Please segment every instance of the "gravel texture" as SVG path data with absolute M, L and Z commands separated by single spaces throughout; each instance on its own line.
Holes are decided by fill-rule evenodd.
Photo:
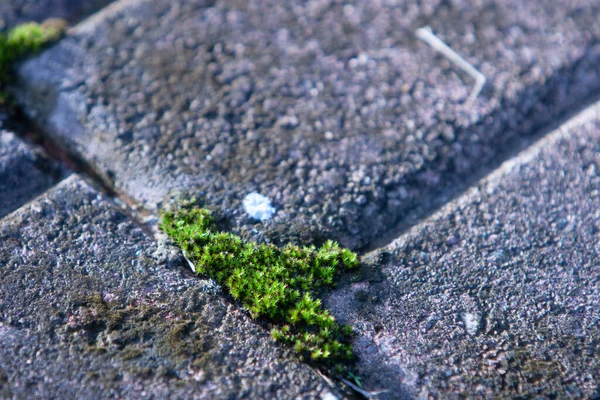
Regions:
M 525 2 L 519 1 L 392 2 L 280 1 L 137 0 L 116 2 L 74 29 L 67 39 L 21 68 L 17 93 L 31 115 L 54 135 L 91 162 L 121 190 L 152 210 L 160 206 L 166 194 L 184 190 L 200 197 L 226 215 L 239 230 L 251 232 L 254 221 L 243 212 L 240 202 L 253 190 L 272 199 L 278 213 L 258 229 L 275 241 L 318 241 L 330 236 L 348 247 L 359 248 L 407 218 L 420 215 L 450 197 L 472 177 L 493 164 L 518 141 L 535 132 L 600 88 L 599 4 L 588 0 Z M 435 33 L 488 77 L 488 86 L 472 105 L 463 104 L 475 82 L 414 36 L 414 29 L 429 24 Z
M 61 18 L 71 22 L 76 21 L 108 4 L 111 0 L 4 0 L 0 2 L 0 31 L 11 27 L 17 24 L 32 21 L 40 22 L 48 18 Z
M 350 323 L 356 330 L 355 348 L 361 358 L 359 373 L 368 389 L 390 389 L 382 398 L 397 398 L 402 391 L 420 398 L 498 398 L 598 398 L 600 394 L 600 196 L 600 103 L 503 166 L 439 212 L 388 246 L 366 256 L 363 276 L 345 284 L 329 297 L 326 304 L 342 322 Z
M 173 248 L 158 246 L 124 215 L 78 177 L 73 175 L 35 201 L 0 221 L 0 381 L 0 398 L 290 398 L 317 398 L 332 395 L 324 381 L 310 368 L 298 362 L 285 350 L 276 345 L 264 330 L 236 307 L 228 303 L 213 283 L 185 275 L 175 266 L 181 262 L 172 254 Z
M 0 218 L 8 214 L 35 197 L 55 184 L 65 173 L 58 165 L 47 158 L 42 152 L 27 145 L 17 138 L 10 132 L 0 129 Z

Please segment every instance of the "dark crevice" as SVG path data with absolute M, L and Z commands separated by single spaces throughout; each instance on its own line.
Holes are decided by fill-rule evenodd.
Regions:
M 393 227 L 365 246 L 356 251 L 359 255 L 363 255 L 384 247 L 390 244 L 413 227 L 423 222 L 436 213 L 443 207 L 461 196 L 497 169 L 505 162 L 516 157 L 523 152 L 584 110 L 600 100 L 600 94 L 595 94 L 580 101 L 575 105 L 564 110 L 551 123 L 536 127 L 532 134 L 516 137 L 504 144 L 501 150 L 497 151 L 491 161 L 470 172 L 470 174 L 462 174 L 455 179 L 451 181 L 451 185 L 443 185 L 438 190 L 428 191 L 422 194 L 427 197 L 427 208 L 417 205 L 404 211 L 402 216 Z
M 4 111 L 0 119 L 0 127 L 9 130 L 25 142 L 42 148 L 49 158 L 68 170 L 78 174 L 88 183 L 101 193 L 114 204 L 142 229 L 149 236 L 154 237 L 152 226 L 141 221 L 146 217 L 151 216 L 150 212 L 143 208 L 140 203 L 115 188 L 114 181 L 110 175 L 102 173 L 82 157 L 69 149 L 63 144 L 55 140 L 44 132 L 37 124 L 27 117 L 21 108 L 16 106 Z

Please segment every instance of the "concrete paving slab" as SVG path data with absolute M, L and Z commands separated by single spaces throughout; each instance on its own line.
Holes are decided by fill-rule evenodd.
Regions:
M 467 193 L 387 247 L 366 255 L 363 276 L 337 289 L 325 302 L 337 318 L 355 327 L 357 335 L 353 344 L 360 357 L 359 373 L 368 389 L 390 389 L 382 398 L 397 398 L 401 390 L 420 398 L 598 398 L 600 390 L 600 103 L 501 167 Z
M 27 202 L 31 200 L 58 182 L 67 172 L 49 159 L 39 150 L 24 143 L 11 132 L 0 129 L 0 218 L 15 210 Z
M 167 268 L 168 249 L 159 247 L 127 218 L 74 174 L 33 202 L 0 221 L 0 398 L 316 398 L 332 396 L 323 379 L 307 366 L 297 362 L 288 352 L 275 344 L 263 328 L 226 301 L 215 285 L 194 277 L 185 277 L 178 268 Z
M 586 0 L 526 2 L 519 1 L 395 2 L 268 1 L 140 0 L 116 2 L 75 28 L 71 36 L 21 68 L 17 93 L 26 110 L 55 137 L 95 165 L 118 188 L 151 209 L 158 208 L 167 193 L 184 190 L 200 196 L 234 220 L 232 225 L 250 230 L 255 222 L 241 208 L 243 197 L 255 191 L 270 198 L 278 213 L 258 228 L 274 240 L 315 240 L 315 234 L 331 237 L 354 249 L 368 243 L 402 219 L 421 214 L 449 198 L 475 174 L 493 163 L 516 142 L 531 134 L 600 89 L 600 4 Z M 429 24 L 436 34 L 488 78 L 487 88 L 471 105 L 464 104 L 475 82 L 414 35 L 416 28 Z
M 86 15 L 90 14 L 111 2 L 113 0 L 8 0 L 0 2 L 0 30 L 7 29 L 20 23 L 35 21 L 40 22 L 48 18 L 61 18 L 71 22 L 79 20 Z

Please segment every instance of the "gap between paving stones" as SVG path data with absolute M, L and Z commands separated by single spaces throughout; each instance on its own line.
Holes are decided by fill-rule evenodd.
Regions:
M 21 139 L 25 139 L 25 145 L 14 144 L 17 156 L 22 158 L 21 164 L 13 167 L 3 162 L 0 181 L 3 191 L 0 195 L 0 204 L 0 218 L 24 205 L 68 176 L 71 171 L 81 171 L 69 160 L 65 159 L 57 166 L 52 160 L 61 157 L 57 151 L 48 158 L 48 154 L 53 153 L 52 148 L 45 148 L 46 152 L 39 150 L 40 142 L 35 143 L 28 139 L 27 131 L 31 131 L 28 121 L 22 119 L 19 109 L 14 107 L 13 99 L 4 99 L 0 107 L 0 130 L 8 132 L 7 138 L 15 134 Z M 34 22 L 43 24 L 47 21 L 51 26 L 58 27 L 64 21 L 68 24 L 76 24 L 88 15 L 100 9 L 113 0 L 5 0 L 0 2 L 0 32 L 5 35 L 17 26 Z M 8 72 L 6 68 L 11 69 L 5 53 L 4 64 L 1 68 L 4 72 Z M 9 161 L 18 159 L 9 154 L 5 154 Z M 9 144 L 9 149 L 3 150 L 10 152 L 11 139 L 7 139 L 4 144 Z M 3 80 L 1 84 L 2 95 L 6 94 Z M 13 78 L 5 74 L 1 80 Z M 21 42 L 21 48 L 30 47 Z M 28 182 L 17 182 L 24 179 Z M 111 190 L 104 190 L 107 194 Z M 14 51 L 8 52 L 14 55 Z M 94 175 L 90 173 L 85 175 Z
M 30 145 L 42 147 L 47 156 L 66 168 L 82 177 L 86 182 L 102 193 L 106 198 L 110 200 L 138 226 L 146 233 L 156 238 L 156 217 L 153 215 L 134 199 L 124 193 L 117 191 L 110 178 L 98 170 L 79 155 L 71 151 L 63 144 L 44 132 L 35 122 L 28 118 L 19 106 L 14 106 L 9 117 L 2 121 L 3 126 L 8 129 Z
M 408 217 L 397 222 L 396 226 L 383 233 L 380 237 L 358 250 L 358 254 L 365 255 L 388 245 L 412 228 L 426 220 L 436 213 L 447 204 L 466 193 L 481 180 L 495 173 L 504 163 L 537 146 L 539 142 L 558 128 L 563 128 L 579 121 L 589 115 L 590 110 L 598 110 L 598 103 L 600 95 L 593 95 L 564 111 L 555 121 L 536 129 L 534 134 L 513 140 L 506 149 L 499 151 L 495 160 L 489 165 L 484 165 L 478 170 L 458 184 L 452 192 L 444 191 L 438 194 L 433 194 L 434 200 L 428 208 L 417 211 Z
M 58 183 L 67 176 L 67 171 L 48 157 L 44 152 L 25 143 L 10 131 L 0 128 L 0 220 Z

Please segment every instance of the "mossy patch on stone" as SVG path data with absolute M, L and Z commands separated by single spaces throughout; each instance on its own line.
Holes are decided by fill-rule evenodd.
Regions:
M 77 300 L 67 316 L 66 332 L 73 342 L 74 334 L 85 347 L 85 351 L 109 355 L 125 361 L 126 370 L 135 375 L 145 375 L 147 367 L 155 375 L 168 375 L 180 366 L 185 364 L 205 368 L 204 376 L 210 376 L 214 367 L 212 347 L 210 336 L 211 329 L 204 317 L 193 312 L 188 319 L 183 319 L 184 312 L 174 314 L 163 302 L 154 303 L 147 300 L 124 303 L 118 300 L 104 301 L 99 293 Z M 157 371 L 160 366 L 167 368 L 164 372 Z M 159 355 L 156 360 L 147 354 Z
M 3 87 L 10 81 L 12 69 L 15 62 L 29 55 L 36 53 L 50 43 L 55 41 L 60 38 L 66 27 L 66 22 L 59 19 L 50 19 L 42 24 L 32 22 L 19 25 L 6 32 L 0 32 L 0 103 L 5 102 L 7 97 Z
M 315 295 L 315 289 L 332 285 L 337 272 L 341 269 L 352 270 L 359 266 L 357 255 L 349 250 L 341 248 L 336 242 L 328 241 L 319 248 L 314 246 L 304 247 L 289 244 L 280 248 L 274 245 L 245 242 L 234 234 L 216 231 L 211 213 L 204 209 L 183 209 L 175 212 L 166 212 L 162 214 L 161 229 L 185 251 L 186 257 L 194 264 L 196 273 L 209 276 L 227 287 L 233 298 L 241 302 L 254 318 L 263 318 L 273 325 L 272 335 L 275 339 L 290 344 L 301 356 L 331 365 L 337 365 L 352 358 L 352 348 L 348 341 L 352 331 L 350 327 L 340 326 L 329 312 L 323 309 L 321 302 Z

